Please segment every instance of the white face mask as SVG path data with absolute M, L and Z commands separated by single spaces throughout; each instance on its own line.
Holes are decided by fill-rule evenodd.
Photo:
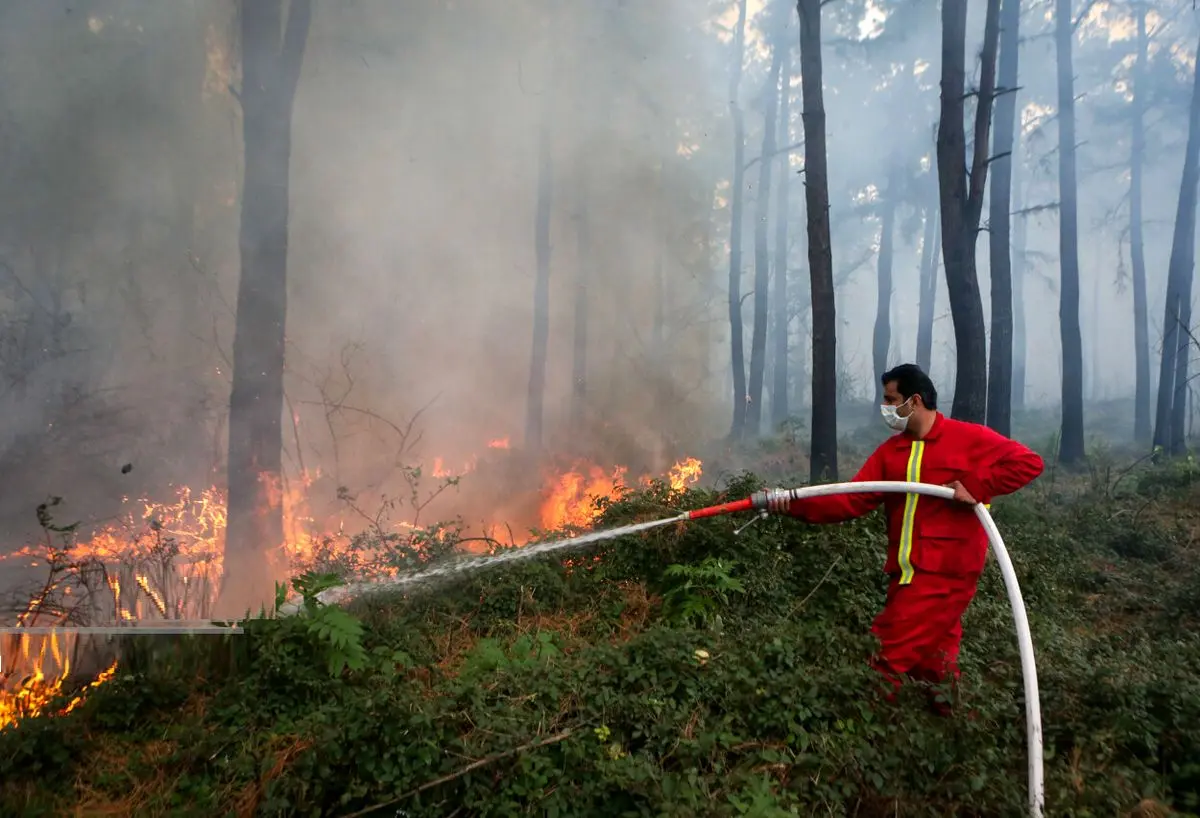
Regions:
M 899 433 L 905 431 L 912 415 L 910 410 L 909 415 L 903 417 L 898 414 L 900 408 L 910 401 L 906 401 L 899 406 L 893 406 L 885 404 L 880 407 L 882 416 L 886 425 L 894 431 Z

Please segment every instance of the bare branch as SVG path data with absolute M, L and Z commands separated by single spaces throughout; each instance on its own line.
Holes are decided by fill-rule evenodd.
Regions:
M 306 45 L 311 24 L 312 10 L 312 0 L 291 0 L 284 36 L 283 46 L 278 65 L 279 71 L 278 78 L 283 86 L 278 90 L 290 100 L 294 97 L 302 65 Z
M 777 150 L 768 155 L 768 158 L 773 158 L 781 154 L 790 153 L 804 146 L 804 140 L 789 146 Z M 747 170 L 762 160 L 763 157 L 759 156 L 754 158 L 744 165 L 743 170 Z
M 1087 0 L 1086 4 L 1072 23 L 1071 27 L 1073 33 L 1077 31 L 1079 27 L 1089 14 L 1098 1 L 1099 0 Z

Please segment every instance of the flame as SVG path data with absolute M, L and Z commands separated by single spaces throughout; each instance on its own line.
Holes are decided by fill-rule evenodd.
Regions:
M 0 730 L 14 725 L 24 718 L 47 713 L 53 701 L 63 695 L 65 682 L 71 667 L 69 645 L 74 637 L 54 635 L 21 638 L 15 657 L 6 661 L 0 676 L 0 682 L 6 683 L 15 678 L 17 682 L 13 691 L 0 694 Z M 87 692 L 109 681 L 115 674 L 118 663 L 114 661 L 92 681 L 56 711 L 55 715 L 66 715 L 81 704 Z M 18 676 L 19 668 L 30 668 L 27 672 Z M 18 641 L 16 636 L 8 638 L 10 642 Z
M 687 487 L 696 483 L 702 475 L 702 462 L 696 458 L 688 457 L 672 466 L 668 473 L 668 481 L 672 491 L 678 493 L 684 491 Z
M 554 530 L 566 527 L 585 527 L 595 522 L 600 512 L 596 505 L 596 499 L 617 500 L 625 484 L 624 479 L 628 471 L 627 467 L 619 466 L 609 471 L 593 464 L 576 463 L 572 470 L 549 478 L 543 490 L 544 499 L 539 513 L 543 530 Z M 677 493 L 696 483 L 702 475 L 702 464 L 700 460 L 689 457 L 674 464 L 668 471 L 667 481 L 671 491 Z M 654 479 L 649 475 L 643 475 L 638 482 L 646 487 Z
M 598 513 L 594 500 L 600 498 L 615 498 L 620 492 L 627 469 L 623 467 L 617 467 L 609 472 L 595 465 L 577 464 L 574 469 L 563 474 L 551 477 L 545 490 L 546 497 L 539 511 L 542 530 L 555 530 L 567 527 L 584 527 L 592 523 Z
M 49 580 L 17 616 L 17 625 L 66 625 L 79 622 L 78 612 L 84 609 L 90 623 L 210 618 L 220 583 L 224 534 L 227 522 L 225 496 L 217 487 L 197 491 L 179 486 L 172 501 L 160 504 L 147 499 L 123 500 L 127 510 L 119 519 L 86 536 L 62 544 L 29 545 L 1 559 L 17 559 L 48 568 Z M 280 549 L 289 570 L 296 573 L 331 560 L 342 560 L 353 570 L 372 578 L 393 575 L 399 570 L 380 563 L 382 558 L 344 531 L 341 521 L 316 521 L 310 511 L 309 493 L 320 472 L 268 482 L 265 503 L 282 511 L 285 537 Z M 76 635 L 8 637 L 0 675 L 0 730 L 33 715 L 50 713 L 51 703 L 65 692 Z M 565 471 L 545 475 L 537 517 L 542 530 L 590 526 L 598 518 L 597 498 L 617 499 L 627 484 L 628 468 L 578 461 Z M 697 458 L 685 458 L 669 468 L 664 481 L 674 493 L 700 480 L 703 465 Z M 110 680 L 118 668 L 116 661 L 52 714 L 62 715 L 77 707 L 88 691 Z M 432 475 L 442 479 L 474 472 L 480 457 L 472 456 L 459 474 L 452 474 L 441 457 L 433 459 Z M 509 450 L 509 438 L 487 441 L 488 450 Z M 399 521 L 390 530 L 419 532 L 413 522 Z M 497 533 L 509 527 L 499 521 L 491 526 Z M 644 474 L 636 482 L 647 486 L 653 478 Z
M 431 472 L 432 476 L 438 479 L 444 479 L 461 477 L 474 471 L 478 464 L 478 456 L 473 456 L 457 471 L 446 467 L 444 458 L 440 457 L 434 457 Z

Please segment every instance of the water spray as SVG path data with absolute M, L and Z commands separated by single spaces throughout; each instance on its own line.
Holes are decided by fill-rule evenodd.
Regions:
M 944 486 L 902 481 L 879 481 L 830 484 L 788 489 L 773 489 L 756 492 L 748 498 L 685 512 L 675 516 L 512 549 L 495 555 L 470 559 L 388 580 L 350 584 L 330 589 L 318 597 L 323 603 L 332 603 L 367 594 L 398 590 L 442 577 L 460 574 L 517 560 L 580 547 L 677 523 L 752 511 L 758 514 L 735 531 L 735 536 L 758 520 L 775 513 L 785 513 L 792 501 L 824 496 L 861 493 L 896 493 L 924 495 L 953 501 L 955 491 Z M 1024 686 L 1027 734 L 1029 807 L 1032 818 L 1042 818 L 1044 811 L 1043 743 L 1036 667 L 1032 639 L 1025 607 L 1014 568 L 1002 538 L 987 508 L 982 504 L 975 504 L 975 512 L 985 531 L 1001 571 L 1012 609 L 1019 648 Z M 295 614 L 300 608 L 294 600 L 281 607 L 280 614 Z

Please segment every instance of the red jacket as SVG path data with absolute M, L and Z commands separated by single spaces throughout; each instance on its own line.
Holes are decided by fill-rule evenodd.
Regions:
M 811 523 L 835 523 L 862 516 L 883 503 L 886 510 L 889 547 L 884 572 L 899 576 L 901 584 L 911 583 L 914 568 L 930 573 L 957 575 L 979 574 L 984 567 L 988 545 L 987 535 L 970 505 L 927 496 L 892 493 L 862 493 L 793 500 L 788 514 Z M 938 413 L 929 432 L 920 441 L 905 433 L 896 434 L 879 446 L 854 477 L 852 481 L 906 481 L 944 485 L 957 480 L 977 501 L 988 504 L 996 497 L 1011 493 L 1034 481 L 1044 470 L 1043 458 L 1023 445 L 981 425 L 950 419 Z

